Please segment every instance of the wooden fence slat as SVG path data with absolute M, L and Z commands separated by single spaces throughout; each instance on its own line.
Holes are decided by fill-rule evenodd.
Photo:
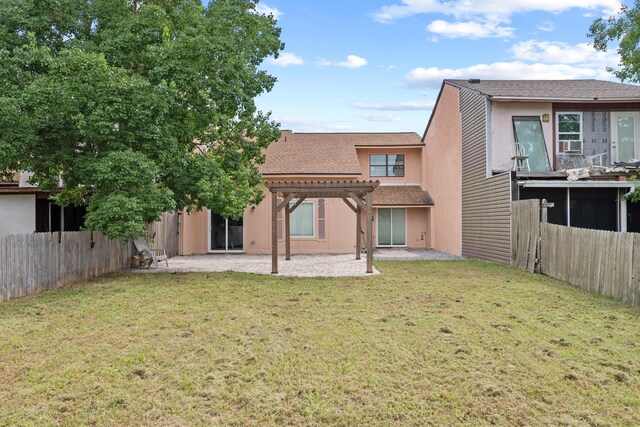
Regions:
M 512 266 L 534 272 L 536 252 L 539 258 L 540 272 L 586 290 L 603 294 L 623 301 L 636 307 L 640 306 L 640 233 L 626 233 L 576 228 L 544 223 L 540 223 L 539 205 L 535 205 L 531 199 L 512 202 Z M 540 239 L 539 250 L 532 249 L 534 240 L 537 244 L 538 235 Z

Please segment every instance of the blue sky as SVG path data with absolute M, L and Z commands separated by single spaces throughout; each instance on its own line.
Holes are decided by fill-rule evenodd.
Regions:
M 549 79 L 593 78 L 615 80 L 605 69 L 618 63 L 616 52 L 602 53 L 593 50 L 586 35 L 594 18 L 614 14 L 622 4 L 617 0 L 333 0 L 316 1 L 294 0 L 263 0 L 258 5 L 259 11 L 276 15 L 286 47 L 278 59 L 270 58 L 263 67 L 279 79 L 273 91 L 258 98 L 259 109 L 272 112 L 273 118 L 281 123 L 281 128 L 299 132 L 364 131 L 408 131 L 423 132 L 443 78 L 520 79 L 538 78 Z

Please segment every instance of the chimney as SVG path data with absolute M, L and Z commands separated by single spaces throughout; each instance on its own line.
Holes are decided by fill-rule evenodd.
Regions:
M 468 83 L 473 84 L 477 84 L 481 83 L 481 80 L 479 79 L 470 79 L 469 78 Z

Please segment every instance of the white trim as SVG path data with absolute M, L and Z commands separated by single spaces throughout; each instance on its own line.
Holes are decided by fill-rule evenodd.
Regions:
M 401 247 L 407 247 L 408 236 L 407 217 L 407 213 L 406 208 L 390 207 L 381 207 L 376 209 L 376 247 L 386 248 Z M 382 245 L 378 243 L 379 235 L 379 224 L 380 226 L 379 215 L 380 209 L 390 209 L 388 210 L 397 209 L 403 209 L 405 218 L 404 224 L 405 224 L 404 230 L 405 238 L 405 244 L 401 245 L 396 245 L 392 244 L 388 245 Z M 391 223 L 391 227 L 390 232 L 391 236 L 391 240 L 393 243 L 393 213 L 392 211 L 390 217 Z
M 579 111 L 560 111 L 556 112 L 555 119 L 556 154 L 567 154 L 582 155 L 584 150 L 584 125 L 583 123 L 584 119 L 583 112 Z M 560 140 L 559 119 L 559 115 L 565 115 L 576 114 L 580 116 L 579 122 L 580 126 L 579 137 L 580 147 L 579 151 L 573 150 L 564 151 L 560 151 Z M 574 132 L 562 132 L 565 133 L 576 133 Z
M 378 186 L 420 186 L 420 183 L 416 182 L 417 183 L 399 182 L 380 182 L 380 185 Z M 397 178 L 403 178 L 401 177 L 394 177 Z
M 308 204 L 312 204 L 312 221 L 313 235 L 295 236 L 291 233 L 289 238 L 297 240 L 317 240 L 317 229 L 316 222 L 317 216 L 316 214 L 317 204 L 315 199 L 311 200 L 304 200 L 300 205 Z M 285 222 L 283 217 L 283 241 L 286 235 L 286 230 L 284 230 L 284 226 Z M 295 203 L 297 199 L 292 199 L 289 204 L 290 206 Z M 326 222 L 325 225 L 325 239 L 322 241 L 326 240 Z M 325 221 L 326 219 L 326 203 L 325 205 Z M 288 224 L 290 231 L 291 229 L 291 224 L 292 223 Z M 299 207 L 295 210 L 291 215 L 295 214 L 295 213 Z
M 235 249 L 229 250 L 228 247 L 228 226 L 229 228 L 228 222 L 229 222 L 228 218 L 224 218 L 225 220 L 225 249 L 218 249 L 212 250 L 211 247 L 211 210 L 207 208 L 207 253 L 217 254 L 232 253 L 244 253 L 245 242 L 244 221 L 244 214 L 243 217 L 243 249 Z
M 612 162 L 618 162 L 622 161 L 625 162 L 632 159 L 620 160 L 619 155 L 620 148 L 618 131 L 617 126 L 617 119 L 621 117 L 629 117 L 633 118 L 634 124 L 634 137 L 633 146 L 634 154 L 633 159 L 637 158 L 640 151 L 639 137 L 640 119 L 640 112 L 636 111 L 610 111 L 611 146 L 611 150 L 610 158 Z M 616 137 L 614 140 L 614 132 Z M 613 147 L 614 143 L 617 147 Z
M 548 101 L 552 102 L 567 101 L 572 101 L 587 102 L 596 103 L 599 101 L 613 101 L 622 103 L 623 102 L 629 102 L 640 101 L 640 98 L 636 97 L 632 98 L 622 98 L 600 97 L 579 97 L 573 98 L 567 97 L 563 98 L 553 97 L 536 97 L 508 96 L 489 96 L 488 97 L 493 100 L 497 101 L 506 100 L 521 100 L 525 101 L 529 100 L 534 101 Z
M 485 174 L 485 178 L 488 178 L 492 176 L 493 163 L 492 158 L 492 134 L 493 136 L 492 127 L 492 105 L 491 101 L 487 98 L 485 111 L 486 111 L 485 138 L 485 144 L 486 150 L 485 154 L 486 158 Z
M 635 183 L 624 181 L 574 181 L 560 180 L 562 181 L 554 180 L 529 180 L 527 181 L 518 181 L 518 186 L 525 188 L 564 188 L 568 187 L 575 188 L 635 188 Z

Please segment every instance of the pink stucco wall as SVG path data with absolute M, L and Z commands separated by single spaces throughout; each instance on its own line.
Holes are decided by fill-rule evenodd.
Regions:
M 462 180 L 461 121 L 459 106 L 459 93 L 457 89 L 445 84 L 441 94 L 425 139 L 426 143 L 424 159 L 424 179 L 423 184 L 433 197 L 435 203 L 429 218 L 431 232 L 430 239 L 432 248 L 461 256 L 462 246 Z
M 341 199 L 325 199 L 325 239 L 318 239 L 318 208 L 317 199 L 308 199 L 314 202 L 316 238 L 291 238 L 291 249 L 293 254 L 312 253 L 327 253 L 331 254 L 350 253 L 355 251 L 356 221 L 355 214 L 344 203 Z M 252 210 L 250 205 L 245 211 L 244 218 L 244 253 L 264 254 L 271 253 L 271 196 L 265 189 L 265 199 Z M 208 211 L 200 211 L 182 215 L 181 226 L 180 255 L 203 254 L 208 252 Z M 406 212 L 406 245 L 411 248 L 430 248 L 430 207 L 407 207 Z M 374 236 L 374 245 L 377 241 L 377 210 L 373 209 L 374 219 L 373 228 Z M 285 252 L 285 243 L 283 239 L 279 239 L 278 246 L 280 254 Z M 365 227 L 363 214 L 362 228 Z
M 421 164 L 423 147 L 402 148 L 387 147 L 371 148 L 357 148 L 358 159 L 360 163 L 362 174 L 358 179 L 365 180 L 373 179 L 379 181 L 384 184 L 385 183 L 398 185 L 409 184 L 419 185 L 422 181 L 422 166 Z M 405 177 L 370 177 L 369 156 L 372 154 L 405 154 Z
M 364 180 L 375 179 L 384 184 L 393 184 L 398 185 L 411 184 L 424 186 L 423 157 L 422 147 L 378 147 L 374 148 L 357 148 L 358 157 L 363 174 L 357 177 L 334 177 L 330 179 L 347 180 L 355 179 Z M 316 236 L 312 238 L 291 238 L 291 253 L 326 253 L 333 254 L 355 252 L 356 239 L 356 217 L 352 210 L 340 199 L 325 199 L 325 239 L 318 239 L 318 206 L 317 199 L 308 199 L 314 202 Z M 265 197 L 261 203 L 254 207 L 248 205 L 244 214 L 244 253 L 266 254 L 271 252 L 271 194 L 265 188 Z M 180 255 L 208 253 L 209 211 L 202 211 L 183 215 L 181 225 Z M 431 207 L 406 207 L 406 246 L 413 248 L 430 248 L 433 238 L 431 228 Z M 369 154 L 405 154 L 405 176 L 396 178 L 369 177 Z M 301 177 L 269 177 L 274 180 L 302 180 L 325 181 L 327 177 Z M 377 210 L 374 208 L 374 246 L 377 241 L 376 236 L 377 222 Z M 285 242 L 281 239 L 278 244 L 280 254 L 285 252 Z M 365 228 L 363 213 L 362 229 Z
M 540 117 L 544 114 L 549 114 L 550 120 L 547 122 L 542 122 L 542 126 L 550 164 L 553 165 L 553 129 L 552 125 L 553 115 L 551 103 L 498 102 L 493 102 L 491 115 L 492 165 L 492 170 L 505 171 L 510 170 L 512 166 L 512 162 L 511 158 L 514 154 L 515 146 L 515 140 L 512 117 L 517 116 L 536 116 Z

